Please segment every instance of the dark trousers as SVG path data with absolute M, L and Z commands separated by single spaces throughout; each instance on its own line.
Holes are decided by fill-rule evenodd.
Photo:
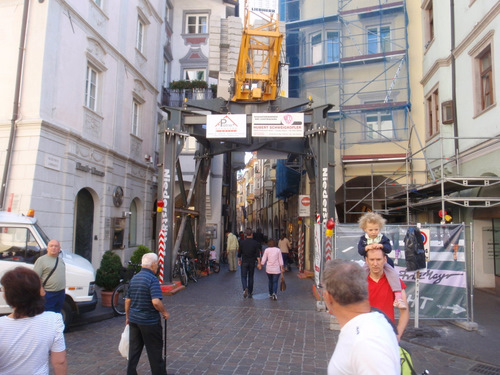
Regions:
M 272 295 L 273 293 L 276 294 L 278 289 L 278 282 L 280 278 L 280 274 L 268 274 L 270 273 L 267 274 L 269 282 L 268 286 L 269 288 L 269 294 Z
M 241 266 L 241 278 L 243 290 L 247 289 L 248 288 L 249 293 L 253 293 L 254 276 L 255 264 L 253 263 L 242 263 Z
M 282 256 L 284 265 L 284 269 L 287 270 L 289 269 L 289 253 L 282 253 Z
M 161 322 L 153 325 L 144 325 L 132 323 L 129 323 L 130 336 L 129 339 L 129 359 L 127 369 L 127 375 L 137 375 L 136 368 L 140 359 L 143 348 L 145 345 L 150 365 L 152 375 L 166 375 L 164 362 L 162 356 L 163 343 Z
M 63 288 L 63 290 L 55 292 L 51 292 L 47 291 L 44 297 L 45 298 L 44 309 L 46 311 L 52 311 L 57 313 L 61 313 L 65 298 L 65 291 Z

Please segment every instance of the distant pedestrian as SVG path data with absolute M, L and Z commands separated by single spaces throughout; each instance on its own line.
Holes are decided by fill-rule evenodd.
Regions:
M 247 228 L 245 232 L 246 237 L 245 240 L 241 241 L 238 253 L 238 264 L 240 266 L 242 286 L 244 291 L 243 296 L 245 298 L 252 298 L 253 293 L 254 275 L 255 267 L 260 261 L 260 255 L 261 247 L 260 243 L 253 239 L 253 233 L 251 228 Z
M 59 241 L 55 240 L 51 240 L 48 244 L 46 254 L 36 260 L 33 270 L 38 274 L 42 281 L 42 285 L 46 293 L 45 296 L 45 311 L 51 311 L 60 313 L 64 304 L 65 298 L 66 279 L 65 264 L 63 260 L 59 255 L 61 249 Z
M 276 301 L 277 297 L 278 284 L 281 272 L 284 272 L 283 259 L 280 249 L 276 245 L 276 240 L 270 239 L 267 243 L 268 247 L 264 250 L 264 254 L 261 261 L 258 266 L 259 270 L 267 261 L 266 270 L 269 282 L 268 284 L 269 296 L 270 298 Z
M 237 270 L 237 252 L 239 248 L 239 242 L 236 236 L 230 231 L 226 231 L 227 243 L 227 254 L 229 269 L 229 271 L 233 271 L 232 272 Z
M 288 262 L 289 255 L 289 251 L 291 248 L 291 244 L 287 237 L 285 233 L 283 233 L 278 243 L 278 246 L 282 254 L 284 265 L 285 270 L 290 270 Z
M 385 219 L 380 215 L 372 212 L 368 212 L 361 217 L 359 221 L 359 226 L 365 233 L 360 239 L 358 245 L 358 252 L 361 256 L 366 257 L 367 252 L 372 249 L 379 249 L 383 251 L 387 260 L 384 264 L 384 272 L 394 294 L 394 298 L 393 305 L 401 309 L 406 309 L 407 305 L 403 300 L 402 293 L 398 272 L 395 270 L 393 261 L 388 256 L 392 249 L 389 238 L 380 232 L 385 224 Z M 367 264 L 364 269 L 369 272 Z
M 130 282 L 125 301 L 126 322 L 129 326 L 130 333 L 129 340 L 129 359 L 127 369 L 127 375 L 137 375 L 136 368 L 145 345 L 152 374 L 155 375 L 165 375 L 165 365 L 162 355 L 163 342 L 160 315 L 166 320 L 169 318 L 169 314 L 166 310 L 162 302 L 162 293 L 159 281 L 155 275 L 158 269 L 158 256 L 154 253 L 147 253 L 142 256 L 141 271 L 134 276 Z
M 41 280 L 37 273 L 25 267 L 17 267 L 4 274 L 0 281 L 3 288 L 6 301 L 15 311 L 7 316 L 0 317 L 0 374 L 7 375 L 32 374 L 49 375 L 49 359 L 55 375 L 65 375 L 67 371 L 66 349 L 64 336 L 63 332 L 65 328 L 61 314 L 50 311 L 44 311 L 44 290 L 41 285 Z
M 393 328 L 384 315 L 380 312 L 372 311 L 368 297 L 368 289 L 365 270 L 355 262 L 338 259 L 326 263 L 322 278 L 322 282 L 324 286 L 323 296 L 329 313 L 336 317 L 341 328 L 334 352 L 328 366 L 328 375 L 361 374 L 379 375 L 400 374 L 400 358 L 398 342 Z

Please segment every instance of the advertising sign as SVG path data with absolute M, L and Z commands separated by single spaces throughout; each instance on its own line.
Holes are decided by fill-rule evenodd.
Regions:
M 207 119 L 206 138 L 246 138 L 246 114 L 225 114 L 223 115 L 207 115 Z
M 278 11 L 278 0 L 248 0 L 248 5 L 250 10 L 254 12 L 260 12 L 277 13 Z
M 301 217 L 306 217 L 310 216 L 310 196 L 308 195 L 299 195 L 298 216 Z
M 252 136 L 255 137 L 304 137 L 304 113 L 258 113 L 256 114 L 252 114 Z

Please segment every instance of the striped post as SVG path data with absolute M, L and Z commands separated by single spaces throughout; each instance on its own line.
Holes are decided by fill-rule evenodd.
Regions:
M 299 227 L 299 238 L 298 247 L 299 273 L 303 273 L 304 271 L 305 266 L 304 241 L 304 233 L 302 229 L 302 223 Z
M 325 236 L 325 262 L 332 260 L 333 239 L 333 236 Z
M 159 280 L 160 284 L 163 284 L 164 276 L 164 268 L 165 248 L 165 232 L 162 228 L 159 233 L 159 244 L 158 249 L 159 249 L 158 253 L 159 273 Z

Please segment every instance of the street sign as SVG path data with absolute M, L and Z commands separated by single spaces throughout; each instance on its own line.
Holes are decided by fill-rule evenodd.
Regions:
M 246 138 L 246 114 L 226 114 L 224 115 L 207 115 L 207 121 L 206 138 Z

